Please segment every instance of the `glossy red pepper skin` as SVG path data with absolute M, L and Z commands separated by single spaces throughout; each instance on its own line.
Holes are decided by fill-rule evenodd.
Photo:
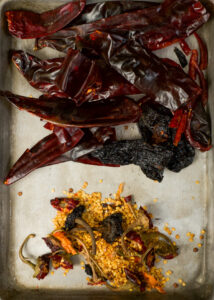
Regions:
M 64 57 L 45 60 L 42 60 L 26 52 L 19 50 L 14 50 L 12 53 L 12 61 L 19 71 L 25 78 L 31 86 L 40 91 L 45 95 L 49 96 L 64 97 L 69 97 L 68 95 L 59 89 L 55 83 L 56 78 L 60 72 L 64 58 Z M 73 51 L 73 55 L 75 55 L 77 51 Z
M 20 109 L 25 110 L 43 119 L 61 126 L 76 127 L 85 128 L 99 126 L 112 126 L 131 122 L 135 122 L 141 117 L 141 109 L 134 101 L 126 97 L 117 98 L 113 99 L 109 99 L 102 101 L 87 103 L 77 108 L 73 101 L 68 101 L 67 99 L 57 98 L 49 98 L 41 97 L 38 99 L 15 95 L 9 92 L 0 92 L 0 96 L 6 99 Z
M 186 39 L 181 39 L 179 43 L 183 51 L 187 56 L 191 54 L 192 51 L 188 44 L 185 40 Z
M 195 48 L 194 50 L 193 48 L 192 53 L 189 64 L 189 74 L 190 78 L 193 78 L 191 79 L 196 80 L 196 74 L 197 76 L 196 69 L 196 64 L 198 64 L 198 52 Z
M 57 8 L 40 14 L 34 12 L 21 10 L 9 11 L 8 10 L 5 14 L 7 18 L 8 23 L 8 27 L 10 34 L 16 37 L 23 39 L 28 39 L 37 38 L 49 35 L 58 31 L 67 25 L 81 13 L 85 6 L 85 0 L 77 0 L 74 2 L 70 2 L 61 6 Z
M 111 66 L 127 80 L 137 88 L 160 104 L 168 108 L 172 111 L 176 110 L 182 105 L 194 100 L 201 92 L 201 90 L 195 82 L 190 77 L 185 74 L 183 70 L 165 63 L 163 63 L 163 60 L 144 48 L 136 41 L 132 41 L 126 42 L 126 39 L 120 36 L 101 32 L 95 32 L 86 39 L 78 38 L 78 47 L 96 50 Z
M 174 146 L 178 146 L 179 143 L 181 139 L 182 135 L 185 131 L 186 130 L 187 118 L 188 112 L 185 110 L 181 108 L 182 109 L 177 110 L 174 115 L 169 125 L 170 128 L 175 128 L 177 129 L 175 137 L 173 143 Z
M 139 234 L 136 232 L 132 230 L 133 231 L 129 231 L 126 235 L 126 236 L 129 240 L 134 241 L 139 244 L 141 249 L 138 251 L 135 249 L 136 252 L 142 253 L 142 254 L 146 252 L 147 249 L 142 240 Z
M 72 128 L 69 132 L 63 128 L 59 128 L 56 132 L 49 135 L 44 138 L 31 148 L 32 149 L 27 149 L 17 161 L 11 169 L 9 173 L 6 178 L 4 183 L 8 185 L 13 183 L 27 175 L 31 172 L 40 167 L 46 164 L 52 160 L 58 157 L 64 153 L 70 150 L 80 141 L 84 134 L 82 130 L 78 128 Z
M 126 95 L 138 94 L 141 93 L 136 87 L 131 84 L 123 77 L 107 65 L 103 59 L 97 59 L 93 65 L 95 73 L 90 76 L 85 76 L 85 81 L 82 80 L 82 72 L 77 76 L 75 78 L 75 70 L 67 70 L 71 67 L 72 61 L 75 56 L 84 62 L 88 58 L 74 50 L 70 49 L 67 55 L 68 63 L 70 66 L 67 66 L 65 58 L 57 58 L 46 60 L 42 60 L 34 56 L 23 51 L 12 51 L 12 61 L 20 72 L 32 86 L 42 92 L 47 97 L 54 96 L 64 98 L 71 98 L 76 101 L 77 106 L 85 102 L 97 101 L 97 100 Z M 97 78 L 99 86 L 95 85 L 96 88 L 93 88 L 93 81 Z M 67 79 L 71 79 L 72 76 L 72 82 L 67 83 Z M 64 90 L 63 92 L 59 86 L 61 86 Z M 92 83 L 92 88 L 88 85 Z M 57 82 L 61 81 L 57 86 Z M 81 70 L 81 63 L 80 68 Z
M 134 35 L 138 38 L 143 46 L 151 50 L 157 50 L 168 46 L 190 35 L 204 24 L 209 18 L 209 14 L 199 1 L 195 0 L 166 0 L 158 6 L 154 6 L 140 10 L 119 15 L 99 20 L 93 23 L 70 27 L 58 32 L 43 39 L 39 39 L 37 44 L 39 48 L 49 46 L 61 51 L 67 52 L 70 47 L 75 47 L 75 39 L 77 35 L 84 37 L 96 30 L 101 31 L 113 32 L 122 33 L 120 32 L 136 31 Z

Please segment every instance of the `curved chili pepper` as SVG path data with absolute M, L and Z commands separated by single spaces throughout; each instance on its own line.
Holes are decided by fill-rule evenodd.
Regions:
M 69 23 L 74 19 L 81 13 L 85 6 L 85 0 L 77 0 L 74 2 L 72 1 L 57 8 L 40 14 L 29 11 L 19 10 L 11 11 L 7 11 L 5 14 L 7 18 L 9 31 L 12 35 L 22 39 L 28 39 L 37 38 L 49 35 L 56 32 L 61 29 Z
M 63 212 L 67 212 L 75 208 L 79 203 L 79 201 L 71 198 L 56 198 L 51 200 L 50 201 L 51 205 L 56 209 L 59 211 Z
M 195 70 L 195 72 L 199 75 L 200 85 L 202 89 L 201 101 L 202 101 L 204 107 L 207 104 L 208 100 L 208 85 L 206 79 L 205 79 L 203 71 L 199 68 L 198 63 L 194 62 L 193 62 Z
M 207 146 L 203 146 L 202 144 L 195 140 L 194 139 L 191 132 L 191 122 L 193 114 L 192 111 L 189 111 L 187 120 L 187 124 L 185 132 L 185 136 L 188 141 L 193 147 L 198 149 L 203 152 L 209 151 L 212 147 L 212 145 Z
M 196 66 L 198 63 L 198 52 L 195 48 L 194 50 L 193 48 L 192 53 L 189 64 L 189 74 L 190 78 L 193 78 L 191 79 L 196 80 Z
M 141 109 L 134 101 L 126 97 L 121 98 L 109 99 L 102 101 L 87 103 L 77 108 L 73 102 L 66 99 L 58 98 L 49 98 L 41 97 L 38 99 L 15 95 L 9 92 L 0 92 L 0 97 L 1 95 L 20 109 L 25 110 L 43 119 L 61 125 L 59 126 L 78 127 L 83 127 L 81 128 L 100 126 L 111 126 L 133 122 L 136 122 L 139 118 L 141 114 Z
M 126 236 L 129 240 L 134 241 L 140 245 L 141 250 L 138 251 L 143 254 L 147 249 L 142 240 L 139 234 L 136 233 L 138 232 L 136 232 L 132 230 L 133 231 L 129 231 L 126 235 Z M 136 249 L 134 250 L 138 252 Z
M 89 24 L 85 24 L 64 29 L 46 38 L 39 39 L 37 44 L 40 48 L 48 46 L 57 49 L 57 50 L 66 52 L 70 47 L 75 48 L 75 39 L 78 35 L 84 37 L 97 30 L 110 32 L 122 32 L 135 31 L 134 36 L 139 39 L 142 45 L 148 49 L 153 50 L 160 49 L 180 40 L 180 39 L 190 35 L 204 24 L 209 18 L 209 14 L 199 1 L 195 0 L 168 0 L 157 6 L 154 6 L 140 10 L 126 13 L 103 19 L 97 21 Z
M 74 128 L 68 133 L 64 128 L 60 128 L 57 133 L 53 133 L 47 136 L 40 141 L 30 149 L 27 149 L 18 160 L 11 169 L 9 173 L 6 178 L 4 183 L 8 185 L 13 183 L 22 178 L 39 167 L 43 166 L 54 159 L 58 157 L 64 153 L 72 149 L 80 140 L 84 134 L 82 130 L 78 128 Z
M 185 40 L 186 39 L 181 39 L 179 43 L 183 51 L 187 56 L 191 54 L 192 51 L 188 44 Z
M 208 52 L 206 44 L 204 42 L 198 34 L 199 33 L 194 32 L 194 36 L 195 36 L 198 42 L 200 50 L 200 62 L 199 66 L 201 70 L 206 70 L 208 66 Z

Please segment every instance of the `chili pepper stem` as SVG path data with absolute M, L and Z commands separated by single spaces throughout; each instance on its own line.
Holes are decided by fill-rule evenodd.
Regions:
M 19 250 L 19 256 L 22 262 L 29 265 L 35 272 L 35 268 L 37 266 L 28 259 L 29 258 L 24 257 L 23 253 L 23 249 L 25 245 L 31 237 L 32 238 L 33 238 L 37 235 L 33 234 L 29 234 L 24 240 Z
M 96 253 L 96 245 L 95 238 L 93 232 L 91 228 L 88 224 L 88 223 L 83 220 L 84 219 L 76 218 L 75 220 L 75 224 L 76 223 L 82 226 L 87 230 L 91 237 L 92 243 L 92 255 L 95 255 Z

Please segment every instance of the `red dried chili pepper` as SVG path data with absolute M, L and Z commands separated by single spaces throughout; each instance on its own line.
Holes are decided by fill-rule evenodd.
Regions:
M 203 152 L 208 151 L 212 148 L 212 145 L 206 146 L 203 145 L 199 142 L 194 139 L 191 132 L 191 122 L 193 115 L 192 111 L 190 110 L 188 114 L 186 130 L 185 131 L 185 136 L 188 141 L 193 147 L 198 149 Z
M 208 52 L 206 44 L 204 42 L 198 34 L 198 33 L 195 32 L 194 34 L 198 42 L 200 50 L 200 62 L 199 66 L 201 70 L 203 70 L 207 69 L 208 65 Z
M 135 251 L 144 254 L 147 249 L 142 240 L 139 234 L 136 233 L 138 232 L 136 232 L 132 230 L 133 231 L 129 231 L 126 235 L 126 236 L 128 239 L 133 241 L 139 244 L 141 248 L 141 250 L 139 250 L 139 251 L 135 249 Z
M 209 13 L 207 13 L 205 8 L 196 0 L 167 0 L 158 6 L 154 6 L 140 10 L 119 15 L 99 20 L 89 24 L 85 24 L 64 29 L 52 35 L 47 38 L 43 38 L 38 41 L 38 45 L 40 48 L 48 46 L 52 47 L 58 50 L 66 52 L 71 47 L 75 48 L 75 38 L 79 35 L 84 37 L 96 30 L 111 32 L 116 30 L 118 32 L 137 31 L 133 34 L 139 39 L 143 46 L 151 50 L 156 50 L 167 46 L 180 40 L 190 35 L 204 24 L 209 18 Z M 198 7 L 200 4 L 200 10 Z
M 183 51 L 187 56 L 191 54 L 192 51 L 188 44 L 185 40 L 186 39 L 181 39 L 179 43 Z
M 132 201 L 132 196 L 130 195 L 125 197 L 124 198 L 125 202 L 128 203 Z
M 147 210 L 140 206 L 140 210 L 142 210 L 144 214 L 145 214 L 148 219 L 149 223 L 149 229 L 152 229 L 153 228 L 153 224 L 152 219 L 150 215 L 147 211 Z
M 0 95 L 16 106 L 21 110 L 25 110 L 43 119 L 61 125 L 59 126 L 78 127 L 83 127 L 81 128 L 100 126 L 112 126 L 131 122 L 135 122 L 140 118 L 141 110 L 139 106 L 132 100 L 126 97 L 123 97 L 88 103 L 84 103 L 84 105 L 77 107 L 73 102 L 66 99 L 58 98 L 46 98 L 42 96 L 38 99 L 15 95 L 9 92 L 0 92 Z
M 70 130 L 70 133 L 63 128 L 58 130 L 58 137 L 57 134 L 53 133 L 47 136 L 40 141 L 34 146 L 30 149 L 27 149 L 18 160 L 14 165 L 7 176 L 4 183 L 8 185 L 11 184 L 25 176 L 36 169 L 46 164 L 52 160 L 58 157 L 64 153 L 72 149 L 80 140 L 84 134 L 82 130 L 78 128 L 71 128 L 74 130 Z M 62 141 L 62 136 L 64 136 L 64 141 Z M 59 136 L 60 132 L 60 138 Z
M 198 63 L 198 52 L 195 48 L 194 50 L 193 48 L 192 53 L 189 64 L 189 74 L 190 78 L 193 78 L 191 79 L 196 80 L 196 66 Z
M 179 124 L 177 129 L 175 137 L 173 143 L 174 146 L 178 146 L 179 141 L 180 142 L 182 134 L 185 132 L 187 120 L 187 112 L 185 111 L 184 110 Z
M 68 24 L 74 19 L 81 13 L 85 6 L 85 0 L 77 0 L 74 2 L 70 2 L 61 6 L 57 8 L 40 14 L 34 12 L 21 10 L 9 11 L 8 10 L 5 14 L 7 18 L 9 31 L 12 35 L 22 39 L 26 39 L 37 38 L 49 35 L 56 32 L 61 29 Z
M 63 212 L 67 212 L 75 208 L 79 203 L 79 201 L 71 198 L 56 198 L 51 200 L 50 201 L 51 205 L 56 209 L 59 211 Z
M 195 62 L 194 64 L 195 70 L 199 77 L 200 83 L 200 85 L 202 89 L 201 101 L 202 101 L 204 107 L 207 104 L 208 100 L 208 85 L 203 73 L 203 72 L 199 67 L 197 63 Z
M 170 66 L 176 67 L 182 69 L 182 68 L 178 63 L 171 59 L 167 58 L 162 58 L 162 60 L 164 63 L 169 65 Z

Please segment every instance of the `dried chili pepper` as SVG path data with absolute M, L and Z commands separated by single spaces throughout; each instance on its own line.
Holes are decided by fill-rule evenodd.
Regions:
M 146 258 L 146 264 L 150 270 L 153 266 L 154 268 L 155 262 L 155 252 L 153 247 L 147 255 Z
M 194 34 L 198 42 L 200 50 L 200 62 L 199 66 L 201 70 L 206 70 L 208 66 L 208 51 L 206 45 L 199 35 L 199 34 L 195 32 Z
M 141 249 L 140 252 L 140 253 L 144 254 L 147 249 L 144 244 L 139 234 L 136 233 L 138 232 L 136 232 L 132 230 L 133 231 L 129 231 L 126 235 L 126 239 L 127 238 L 132 241 L 134 241 L 139 244 Z M 136 249 L 134 250 L 138 252 Z
M 63 212 L 67 212 L 75 208 L 79 203 L 79 201 L 71 198 L 56 198 L 51 200 L 50 201 L 51 205 L 56 209 L 59 211 Z
M 5 184 L 9 185 L 22 178 L 34 170 L 46 164 L 52 160 L 58 157 L 62 154 L 72 149 L 80 140 L 84 134 L 82 130 L 78 128 L 73 128 L 73 131 L 69 129 L 69 133 L 65 128 L 61 128 L 55 133 L 53 133 L 47 136 L 40 141 L 30 149 L 27 149 L 18 160 L 11 169 L 5 180 Z
M 191 123 L 193 115 L 193 112 L 190 110 L 188 114 L 186 130 L 185 131 L 185 136 L 188 141 L 194 148 L 198 149 L 203 152 L 209 151 L 212 147 L 212 145 L 206 145 L 206 146 L 201 143 L 201 141 L 199 141 L 195 140 L 192 134 L 191 129 Z M 208 140 L 209 142 L 210 144 L 210 140 Z
M 61 267 L 65 269 L 73 269 L 73 264 L 71 260 L 71 255 L 65 254 L 61 254 L 60 252 L 59 254 L 55 254 L 50 257 L 51 259 L 52 264 L 54 269 L 57 269 Z
M 59 73 L 62 73 L 64 82 L 68 79 L 68 74 L 65 75 L 64 70 L 62 72 L 63 65 L 65 65 L 65 58 L 57 58 L 46 60 L 42 60 L 34 56 L 23 51 L 12 51 L 12 60 L 20 72 L 32 86 L 40 91 L 48 97 L 53 96 L 64 98 L 68 98 L 73 97 L 76 92 L 76 97 L 75 99 L 78 105 L 84 102 L 97 100 L 126 95 L 138 94 L 141 92 L 119 74 L 107 65 L 103 59 L 95 60 L 94 68 L 96 72 L 91 79 L 93 80 L 98 73 L 99 88 L 91 88 L 84 83 L 84 85 L 79 84 L 82 80 L 82 73 L 79 73 L 79 75 L 74 82 L 75 77 L 70 84 L 66 83 L 66 88 L 68 88 L 68 93 L 64 92 L 57 86 L 56 81 L 59 77 Z M 69 53 L 68 57 L 70 61 L 76 56 L 87 59 L 75 50 L 69 49 Z M 82 90 L 78 91 L 78 85 Z
M 178 146 L 179 141 L 180 142 L 182 134 L 185 132 L 187 120 L 187 113 L 188 115 L 187 111 L 182 110 L 182 114 L 180 118 L 180 121 L 178 122 L 176 134 L 173 142 L 174 146 Z M 171 127 L 172 125 L 170 124 L 171 129 L 173 127 Z
M 132 100 L 126 97 L 122 97 L 113 99 L 109 99 L 102 101 L 87 103 L 77 108 L 75 104 L 71 101 L 67 101 L 67 99 L 57 98 L 46 98 L 42 96 L 38 99 L 15 95 L 9 92 L 0 92 L 0 95 L 15 105 L 20 109 L 25 110 L 45 120 L 61 125 L 61 126 L 80 127 L 111 126 L 132 122 L 136 122 L 139 118 L 141 113 L 140 107 Z
M 77 0 L 74 2 L 70 2 L 61 6 L 57 8 L 40 14 L 34 12 L 21 10 L 9 11 L 8 10 L 5 14 L 7 18 L 9 32 L 14 36 L 24 39 L 38 38 L 40 37 L 49 35 L 61 29 L 68 24 L 74 19 L 81 13 L 85 6 L 85 0 Z
M 15 65 L 22 75 L 24 76 L 31 86 L 37 89 L 47 96 L 70 97 L 65 93 L 63 92 L 56 86 L 55 81 L 56 78 L 61 69 L 62 64 L 64 60 L 64 57 L 45 60 L 42 60 L 32 55 L 20 50 L 14 50 L 12 53 L 12 60 Z M 73 55 L 75 55 L 77 51 L 73 51 Z
M 189 101 L 192 101 L 202 92 L 195 82 L 180 69 L 174 67 L 167 64 L 164 64 L 162 60 L 144 48 L 136 41 L 130 41 L 128 42 L 120 36 L 116 35 L 111 35 L 107 33 L 95 32 L 86 39 L 79 38 L 79 47 L 95 49 L 115 70 L 123 76 L 131 83 L 145 94 L 149 96 L 157 102 L 173 111 Z M 102 43 L 104 39 L 106 43 Z
M 209 18 L 209 14 L 199 1 L 195 0 L 167 0 L 158 6 L 154 6 L 140 10 L 130 12 L 99 20 L 89 24 L 85 24 L 64 29 L 46 38 L 39 39 L 37 44 L 39 48 L 49 46 L 61 51 L 66 51 L 71 47 L 75 48 L 75 38 L 79 35 L 84 37 L 96 30 L 111 32 L 119 32 L 136 31 L 135 36 L 139 38 L 143 46 L 151 50 L 155 50 L 166 47 L 191 34 L 206 22 Z

